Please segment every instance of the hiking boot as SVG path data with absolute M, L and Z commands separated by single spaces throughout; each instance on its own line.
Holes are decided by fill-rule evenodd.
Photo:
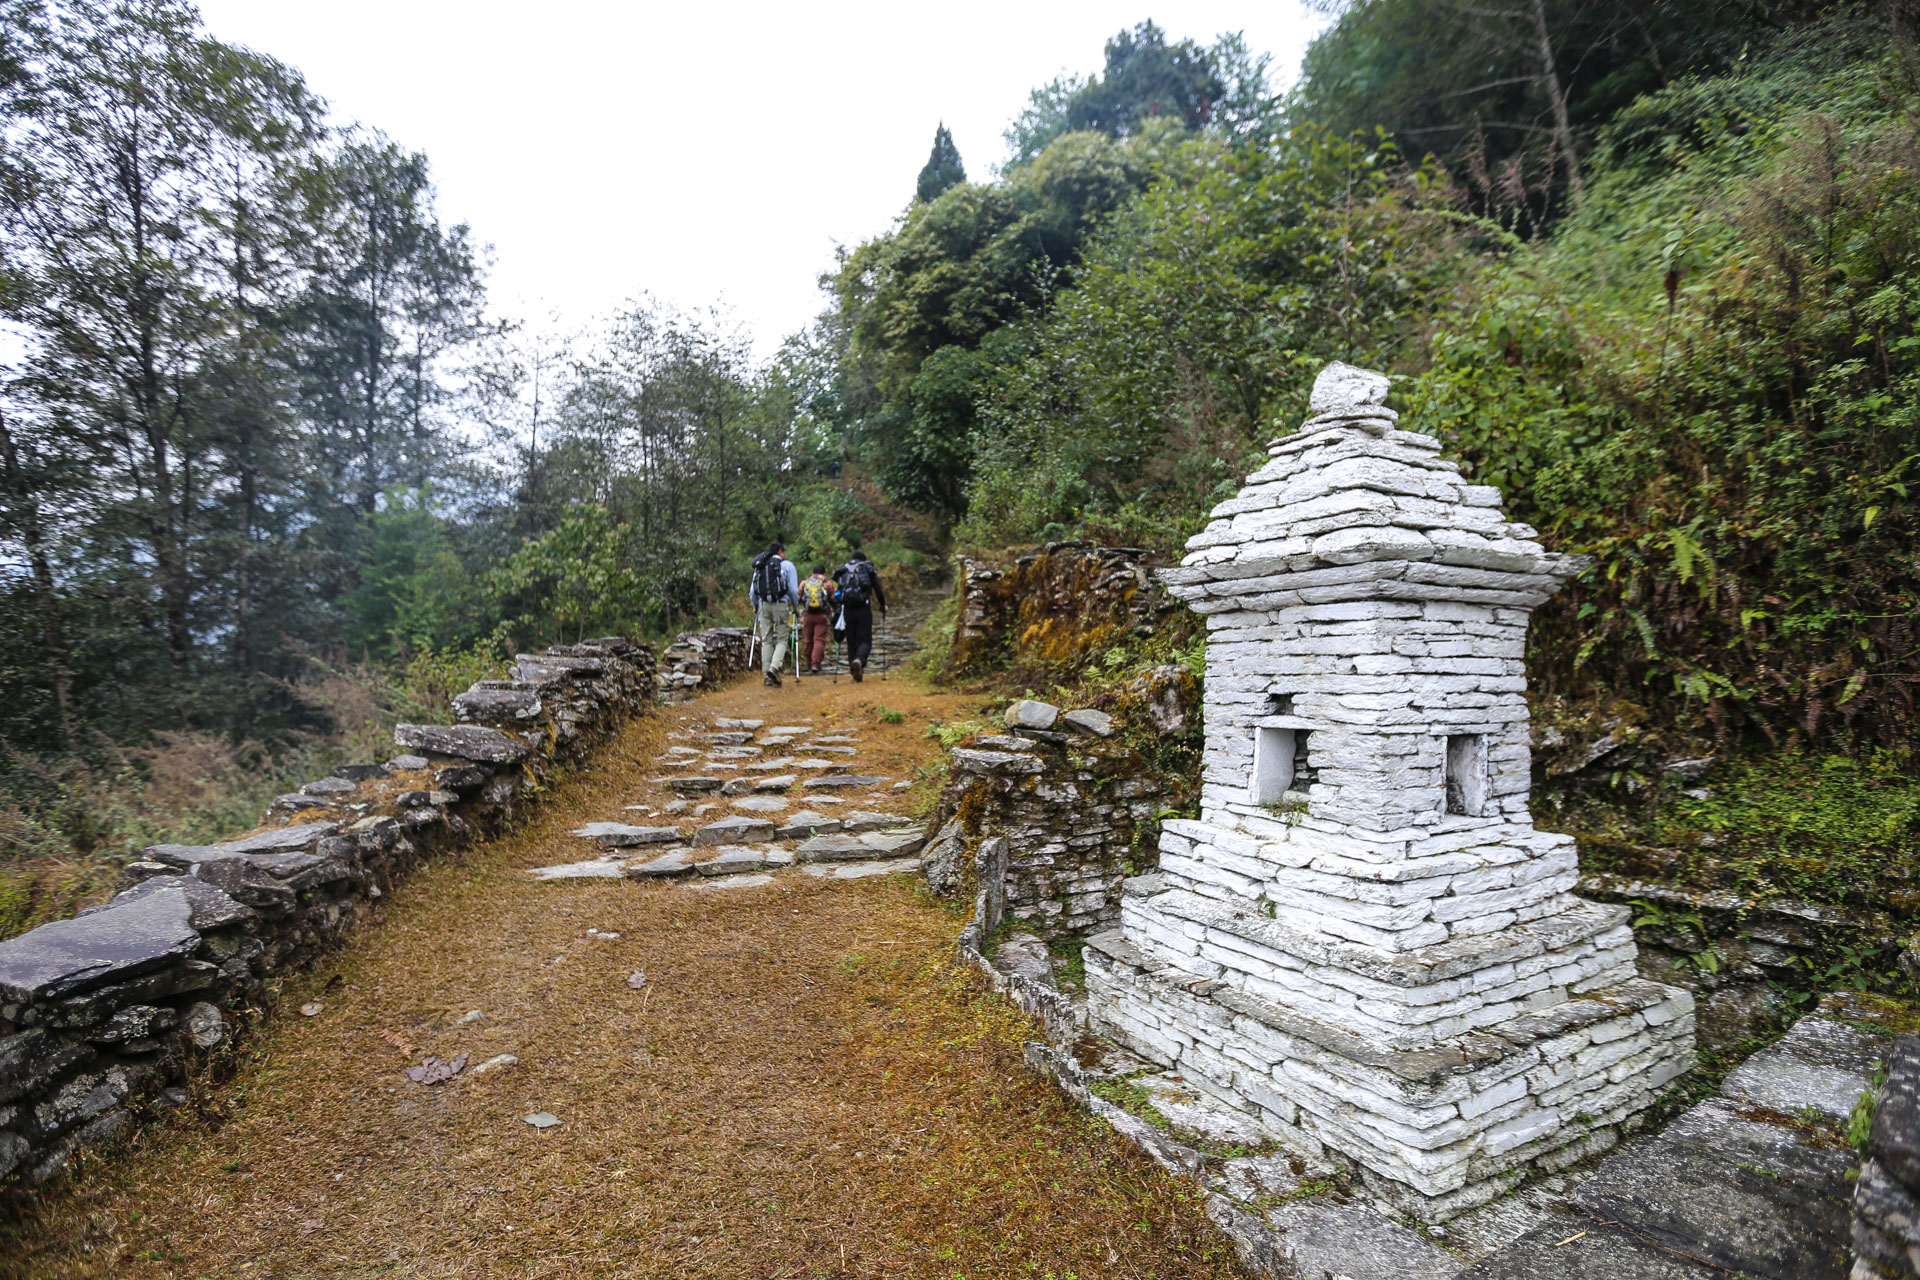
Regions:
M 763 674 L 763 687 L 772 687 L 775 683 L 774 679 L 771 675 Z
M 776 672 L 769 674 L 768 679 L 771 685 L 775 687 L 782 687 L 782 680 L 780 674 Z
M 863 678 L 864 660 L 852 660 L 849 665 L 851 676 L 854 682 L 862 682 Z

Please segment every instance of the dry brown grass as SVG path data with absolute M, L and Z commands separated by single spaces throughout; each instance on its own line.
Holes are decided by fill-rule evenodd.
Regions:
M 150 1133 L 130 1157 L 43 1196 L 0 1244 L 30 1277 L 599 1277 L 1195 1277 L 1240 1275 L 1190 1196 L 1022 1067 L 1019 1050 L 1032 1025 L 950 962 L 960 917 L 901 878 L 834 881 L 787 873 L 761 889 L 700 891 L 620 882 L 528 883 L 520 868 L 581 855 L 567 828 L 632 802 L 672 719 L 661 715 L 628 730 L 591 772 L 563 783 L 527 829 L 416 877 L 393 896 L 383 924 L 283 993 L 283 1014 L 251 1044 L 251 1057 L 209 1112 Z M 811 681 L 778 692 L 743 685 L 687 707 L 696 716 L 743 714 L 861 729 L 860 768 L 902 777 L 929 758 L 926 723 L 970 714 L 973 707 L 897 678 L 887 684 Z M 401 1072 L 421 1056 L 518 1054 L 518 1067 L 437 1087 L 413 1086 Z M 520 1118 L 546 1109 L 564 1125 L 539 1133 Z M 290 1011 L 309 998 L 327 1007 L 310 1021 Z M 881 705 L 904 712 L 902 724 L 881 725 Z M 620 932 L 617 942 L 588 937 L 588 927 Z

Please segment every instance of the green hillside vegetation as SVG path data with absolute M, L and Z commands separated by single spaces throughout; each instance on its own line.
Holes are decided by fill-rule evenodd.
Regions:
M 1904 8 L 1675 0 L 1513 7 L 1375 0 L 1338 4 L 1286 97 L 1238 36 L 1175 41 L 1149 21 L 1113 35 L 1096 70 L 1039 87 L 1012 118 L 1003 166 L 968 165 L 942 124 L 889 229 L 823 265 L 824 313 L 764 361 L 725 312 L 677 309 L 645 296 L 588 332 L 545 335 L 488 310 L 482 242 L 437 215 L 429 160 L 369 128 L 334 129 L 296 70 L 211 37 L 186 4 L 1 1 L 0 310 L 25 347 L 0 373 L 0 608 L 8 637 L 0 741 L 0 840 L 30 886 L 0 901 L 0 929 L 68 907 L 100 863 L 151 839 L 229 827 L 288 779 L 375 744 L 396 717 L 431 714 L 447 687 L 537 643 L 744 620 L 740 566 L 775 535 L 801 560 L 836 560 L 857 540 L 892 573 L 938 572 L 952 550 L 991 551 L 1080 535 L 1170 556 L 1303 413 L 1312 374 L 1336 357 L 1393 373 L 1398 407 L 1559 548 L 1594 560 L 1538 618 L 1532 640 L 1546 807 L 1618 866 L 1761 890 L 1880 902 L 1915 867 L 1916 500 L 1920 415 L 1920 58 Z M 1701 800 L 1662 768 L 1671 758 L 1715 757 Z M 1837 854 L 1809 873 L 1808 842 Z M 1101 680 L 1130 659 L 1100 654 Z

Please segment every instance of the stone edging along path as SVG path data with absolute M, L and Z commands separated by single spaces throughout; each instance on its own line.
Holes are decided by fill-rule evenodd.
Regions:
M 434 854 L 450 852 L 509 821 L 561 763 L 580 756 L 656 698 L 654 653 L 618 636 L 518 656 L 507 679 L 481 680 L 453 699 L 454 725 L 399 725 L 394 736 L 403 753 L 383 763 L 351 764 L 276 799 L 260 831 L 213 846 L 154 845 L 126 869 L 136 884 L 107 902 L 0 943 L 0 1180 L 36 1185 L 59 1171 L 79 1152 L 106 1147 L 147 1111 L 179 1105 L 194 1068 L 264 1007 L 267 980 L 296 967 L 366 920 L 394 882 Z

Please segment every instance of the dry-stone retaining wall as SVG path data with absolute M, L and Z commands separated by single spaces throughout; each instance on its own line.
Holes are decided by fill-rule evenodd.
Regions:
M 1867 1150 L 1854 1192 L 1850 1239 L 1857 1260 L 1855 1276 L 1913 1280 L 1920 1275 L 1920 1037 L 1908 1035 L 1896 1040 L 1887 1063 L 1885 1081 L 1872 1121 Z
M 1015 649 L 1023 659 L 1046 664 L 1066 662 L 1133 637 L 1152 636 L 1179 607 L 1154 578 L 1145 552 L 1139 549 L 1104 547 L 1085 542 L 1057 542 L 1005 564 L 962 558 L 961 606 L 950 663 L 957 670 L 989 661 Z
M 679 634 L 662 655 L 657 683 L 659 701 L 666 703 L 686 702 L 702 688 L 713 688 L 747 669 L 752 637 L 752 629 L 723 627 Z
M 432 855 L 455 847 L 510 817 L 526 788 L 655 699 L 652 650 L 610 637 L 518 656 L 508 679 L 481 681 L 453 700 L 456 724 L 398 726 L 394 739 L 404 752 L 385 762 L 350 765 L 276 800 L 260 832 L 213 846 L 151 846 L 128 870 L 135 884 L 110 901 L 0 943 L 0 1179 L 45 1180 L 73 1157 L 126 1131 L 144 1111 L 178 1105 L 193 1065 L 260 1009 L 270 980 L 366 920 L 393 881 Z
M 1118 920 L 1122 879 L 1149 870 L 1157 858 L 1152 838 L 1157 813 L 1184 800 L 1182 780 L 1163 776 L 1152 761 L 1120 739 L 1113 716 L 1095 709 L 1062 712 L 1050 704 L 1022 700 L 1007 710 L 1007 732 L 975 736 L 951 751 L 952 773 L 932 824 L 936 834 L 929 851 L 928 876 L 936 893 L 962 892 L 970 883 L 1004 906 L 985 927 L 992 929 L 1005 914 L 1039 937 L 1079 936 Z

